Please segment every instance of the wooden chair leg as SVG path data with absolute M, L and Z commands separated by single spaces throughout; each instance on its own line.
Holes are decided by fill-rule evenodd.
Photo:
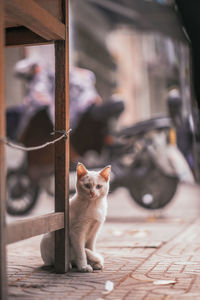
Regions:
M 65 225 L 64 229 L 56 231 L 55 238 L 55 266 L 56 272 L 60 273 L 64 273 L 68 270 L 69 262 L 69 237 L 68 239 L 69 233 L 69 137 L 66 143 L 63 139 L 55 145 L 55 212 L 65 212 Z M 68 130 L 69 126 L 69 75 L 68 69 L 69 65 L 68 50 L 68 10 L 67 1 L 65 1 L 66 9 L 66 13 L 65 17 L 66 23 L 66 37 L 65 41 L 56 41 L 55 44 L 55 130 Z
M 6 197 L 5 188 L 5 148 L 4 144 L 0 141 L 0 299 L 3 300 L 7 299 L 7 290 L 6 267 L 6 243 L 5 236 L 6 232 L 5 215 L 5 201 Z M 0 136 L 5 136 L 5 110 L 4 83 L 4 9 L 3 0 L 0 0 Z

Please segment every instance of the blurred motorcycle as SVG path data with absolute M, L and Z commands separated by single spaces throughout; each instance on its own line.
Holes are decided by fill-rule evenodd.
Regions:
M 171 119 L 167 117 L 157 117 L 138 123 L 131 127 L 125 129 L 118 133 L 117 137 L 122 141 L 118 151 L 117 148 L 112 152 L 112 170 L 115 176 L 111 183 L 111 190 L 113 190 L 120 186 L 124 186 L 128 189 L 133 200 L 142 207 L 148 209 L 160 209 L 166 206 L 172 199 L 176 192 L 178 184 L 181 181 L 192 183 L 194 182 L 194 177 L 187 162 L 174 142 L 174 134 L 175 134 Z

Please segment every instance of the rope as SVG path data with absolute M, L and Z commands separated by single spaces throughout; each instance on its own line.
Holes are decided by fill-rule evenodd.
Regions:
M 0 137 L 0 141 L 12 148 L 24 151 L 33 151 L 42 149 L 50 145 L 54 144 L 59 141 L 63 139 L 63 138 L 67 139 L 69 134 L 72 130 L 73 129 L 69 129 L 69 130 L 65 132 L 64 130 L 54 130 L 51 134 L 51 135 L 57 133 L 62 133 L 62 135 L 54 140 L 52 141 L 47 142 L 41 145 L 33 147 L 24 147 L 10 141 L 6 138 Z

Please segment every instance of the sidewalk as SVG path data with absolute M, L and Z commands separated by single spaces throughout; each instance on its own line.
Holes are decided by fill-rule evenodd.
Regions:
M 70 272 L 66 274 L 56 274 L 51 271 L 45 271 L 41 269 L 42 263 L 39 252 L 40 236 L 8 246 L 8 265 L 9 299 L 63 299 L 68 300 L 79 299 L 94 300 L 107 299 L 120 300 L 124 299 L 129 300 L 138 299 L 153 300 L 180 299 L 200 300 L 200 220 L 199 216 L 200 208 L 200 189 L 181 186 L 176 198 L 170 206 L 157 218 L 148 212 L 140 209 L 133 203 L 126 191 L 120 189 L 110 196 L 108 217 L 98 241 L 97 249 L 105 257 L 105 267 L 103 271 L 96 271 L 92 273 L 82 273 Z M 110 291 L 105 290 L 105 283 L 110 280 Z

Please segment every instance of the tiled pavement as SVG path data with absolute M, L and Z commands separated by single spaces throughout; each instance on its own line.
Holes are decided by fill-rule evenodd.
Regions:
M 200 193 L 199 189 L 183 188 L 170 208 L 166 209 L 163 216 L 156 218 L 138 209 L 131 203 L 126 202 L 120 193 L 111 197 L 108 221 L 105 225 L 99 238 L 97 248 L 103 255 L 105 259 L 105 267 L 103 271 L 96 271 L 92 273 L 82 273 L 70 272 L 62 275 L 41 269 L 42 263 L 39 252 L 39 245 L 41 237 L 37 237 L 8 246 L 8 265 L 9 299 L 62 299 L 71 300 L 76 299 L 95 300 L 99 299 L 127 300 L 140 299 L 147 300 L 185 299 L 195 300 L 200 299 L 200 226 L 199 209 Z M 113 282 L 114 286 L 113 290 L 109 292 L 104 288 L 107 281 Z

